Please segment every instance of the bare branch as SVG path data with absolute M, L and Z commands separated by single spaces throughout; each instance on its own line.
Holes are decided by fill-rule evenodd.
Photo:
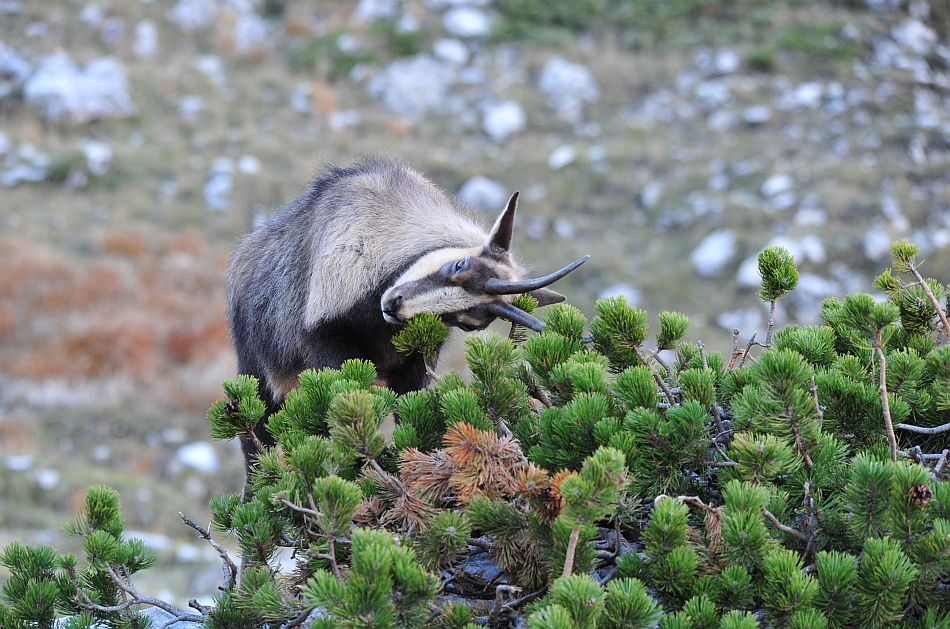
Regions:
M 743 367 L 747 359 L 749 358 L 752 346 L 755 344 L 757 333 L 753 333 L 750 338 L 738 365 L 739 368 Z
M 145 596 L 138 592 L 131 580 L 126 576 L 120 576 L 111 565 L 106 565 L 105 568 L 106 573 L 119 589 L 131 596 L 131 604 L 140 604 L 160 608 L 175 617 L 175 621 L 203 622 L 204 616 L 200 614 L 195 614 L 181 610 L 166 602 L 152 597 Z
M 781 531 L 798 539 L 807 543 L 809 538 L 805 534 L 791 527 L 785 525 L 780 522 L 775 515 L 770 512 L 767 508 L 763 507 L 762 510 L 763 514 L 771 521 L 773 525 Z
M 923 434 L 938 434 L 944 432 L 950 431 L 950 422 L 939 426 L 931 427 L 923 427 L 904 423 L 895 424 L 894 427 L 912 432 Z
M 770 302 L 770 308 L 767 327 L 767 333 L 765 346 L 771 347 L 773 338 L 774 327 L 775 325 L 776 299 L 772 299 Z
M 810 392 L 811 392 L 818 420 L 818 425 L 820 429 L 823 426 L 824 414 L 818 398 L 818 390 L 815 378 L 812 375 L 811 379 Z
M 887 392 L 886 373 L 887 361 L 882 349 L 882 343 L 881 332 L 879 329 L 874 338 L 874 348 L 878 356 L 879 368 L 879 390 L 881 398 L 886 431 L 890 448 L 892 462 L 897 462 L 897 445 L 893 422 L 890 411 L 889 400 Z
M 224 591 L 229 591 L 235 586 L 238 570 L 236 565 L 230 557 L 226 550 L 213 540 L 210 533 L 210 525 L 205 529 L 180 512 L 179 514 L 184 523 L 198 532 L 201 537 L 210 543 L 213 548 L 217 551 L 223 562 L 223 567 L 224 583 L 221 589 Z
M 636 352 L 642 363 L 650 369 L 656 382 L 666 395 L 667 401 L 671 404 L 675 404 L 675 399 L 669 387 L 657 370 L 653 364 L 646 359 L 637 347 Z
M 907 266 L 911 272 L 916 278 L 922 287 L 931 303 L 935 308 L 942 325 L 947 336 L 950 337 L 950 321 L 947 316 L 939 301 L 933 293 L 930 287 L 918 270 L 916 265 L 912 262 L 908 262 Z

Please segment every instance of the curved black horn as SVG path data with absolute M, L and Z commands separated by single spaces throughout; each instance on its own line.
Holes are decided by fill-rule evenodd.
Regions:
M 559 270 L 538 278 L 514 281 L 507 281 L 494 278 L 487 280 L 483 287 L 483 291 L 488 294 L 520 294 L 529 292 L 549 285 L 560 279 L 578 267 L 589 259 L 589 254 L 577 259 Z
M 494 301 L 488 304 L 488 310 L 494 314 L 509 321 L 531 329 L 537 332 L 542 332 L 545 328 L 545 324 L 534 316 L 506 302 Z

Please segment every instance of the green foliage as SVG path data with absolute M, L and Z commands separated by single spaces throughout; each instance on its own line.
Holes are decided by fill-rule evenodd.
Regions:
M 431 365 L 435 363 L 439 350 L 448 337 L 449 331 L 438 315 L 431 313 L 421 313 L 409 320 L 405 327 L 393 337 L 393 346 L 399 351 L 408 354 L 417 353 L 423 356 L 427 364 Z
M 647 593 L 644 584 L 637 578 L 620 578 L 609 583 L 606 589 L 605 614 L 598 626 L 602 626 L 608 629 L 646 629 L 653 626 L 659 619 L 661 615 L 661 610 Z
M 947 584 L 950 580 L 950 484 L 932 461 L 946 445 L 945 434 L 899 433 L 900 446 L 910 457 L 923 448 L 923 464 L 890 457 L 879 388 L 882 360 L 892 421 L 933 427 L 950 421 L 950 353 L 923 285 L 897 276 L 916 271 L 916 248 L 897 242 L 893 267 L 875 280 L 888 301 L 861 294 L 823 301 L 821 326 L 790 326 L 775 333 L 773 347 L 755 350 L 741 367 L 684 340 L 689 321 L 680 313 L 660 312 L 656 348 L 647 348 L 647 314 L 619 298 L 600 300 L 590 327 L 593 342 L 582 335 L 587 322 L 579 309 L 562 304 L 548 310 L 546 332 L 470 337 L 465 352 L 473 381 L 449 373 L 423 390 L 398 395 L 377 385 L 377 371 L 367 360 L 349 360 L 336 369 L 307 370 L 265 426 L 277 443 L 260 451 L 243 493 L 215 496 L 210 505 L 213 534 L 228 534 L 241 551 L 239 584 L 226 584 L 204 624 L 217 629 L 291 624 L 315 606 L 327 612 L 313 627 L 477 627 L 482 610 L 466 605 L 465 589 L 478 582 L 469 555 L 498 564 L 499 580 L 480 585 L 478 596 L 492 596 L 497 582 L 522 588 L 510 598 L 541 592 L 521 613 L 502 604 L 492 624 L 526 622 L 529 627 L 752 627 L 947 626 Z M 66 627 L 143 627 L 136 612 L 121 608 L 130 576 L 153 565 L 155 557 L 141 540 L 126 539 L 118 495 L 107 487 L 93 487 L 68 531 L 80 538 L 81 559 L 14 542 L 0 554 L 0 563 L 10 574 L 0 586 L 0 627 L 48 627 L 57 616 L 73 614 Z M 225 396 L 207 414 L 215 438 L 248 438 L 266 415 L 256 379 L 241 376 L 224 383 Z M 776 300 L 794 288 L 798 274 L 787 251 L 770 247 L 759 256 L 763 299 Z M 399 346 L 434 361 L 445 328 L 437 317 L 418 317 L 400 334 Z M 272 569 L 281 549 L 291 550 L 292 572 Z M 379 427 L 390 412 L 399 419 L 390 444 Z M 945 286 L 929 279 L 925 285 L 945 302 Z M 458 598 L 451 605 L 436 599 L 439 588 Z M 522 295 L 518 306 L 529 311 L 538 305 Z M 660 360 L 663 349 L 675 350 L 675 361 Z
M 301 588 L 301 600 L 308 605 L 325 607 L 332 615 L 336 626 L 343 628 L 377 626 L 417 627 L 426 623 L 429 616 L 428 606 L 438 590 L 439 582 L 437 578 L 423 569 L 410 548 L 397 546 L 389 532 L 357 528 L 352 533 L 352 561 L 350 570 L 343 582 L 329 572 L 319 569 Z
M 894 624 L 902 618 L 904 598 L 911 584 L 917 575 L 917 570 L 901 549 L 899 543 L 889 538 L 879 538 L 871 537 L 865 542 L 855 588 L 856 613 L 864 625 L 870 627 L 883 627 Z
M 657 337 L 657 347 L 662 350 L 673 349 L 678 342 L 684 337 L 688 328 L 690 322 L 687 316 L 677 312 L 663 311 L 659 313 L 660 332 Z
M 263 417 L 265 412 L 265 406 L 258 396 L 258 380 L 251 376 L 239 375 L 233 379 L 227 380 L 222 384 L 228 400 L 219 400 L 212 405 L 207 414 L 211 429 L 211 437 L 218 439 L 229 439 L 251 432 Z
M 774 246 L 765 248 L 758 256 L 758 269 L 762 282 L 760 293 L 760 298 L 765 301 L 773 301 L 794 290 L 798 283 L 799 275 L 791 253 L 783 247 Z
M 607 357 L 613 370 L 618 372 L 630 366 L 640 364 L 638 349 L 647 337 L 647 313 L 643 310 L 628 305 L 625 296 L 598 299 L 595 305 L 597 314 L 591 322 L 590 328 L 594 341 L 595 348 Z

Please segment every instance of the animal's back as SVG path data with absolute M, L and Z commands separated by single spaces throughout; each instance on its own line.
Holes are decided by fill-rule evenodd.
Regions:
M 413 169 L 384 159 L 369 158 L 347 168 L 330 167 L 302 196 L 290 203 L 243 239 L 233 253 L 228 272 L 229 316 L 239 359 L 239 370 L 265 379 L 275 393 L 280 393 L 282 379 L 294 376 L 302 368 L 305 357 L 298 355 L 304 335 L 316 327 L 344 316 L 350 310 L 423 254 L 442 247 L 475 247 L 483 244 L 487 233 L 445 194 Z

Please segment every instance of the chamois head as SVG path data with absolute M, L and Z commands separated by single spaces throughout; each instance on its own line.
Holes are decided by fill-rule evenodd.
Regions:
M 484 245 L 472 248 L 441 248 L 426 254 L 409 267 L 382 296 L 381 308 L 384 319 L 391 324 L 401 324 L 419 313 L 428 312 L 439 314 L 445 323 L 468 331 L 486 328 L 497 316 L 538 331 L 543 330 L 544 324 L 536 318 L 511 304 L 511 295 L 527 293 L 536 298 L 541 306 L 564 301 L 564 296 L 546 287 L 575 269 L 590 257 L 583 256 L 557 271 L 535 279 L 519 279 L 520 271 L 509 253 L 519 192 L 515 192 L 496 221 Z

